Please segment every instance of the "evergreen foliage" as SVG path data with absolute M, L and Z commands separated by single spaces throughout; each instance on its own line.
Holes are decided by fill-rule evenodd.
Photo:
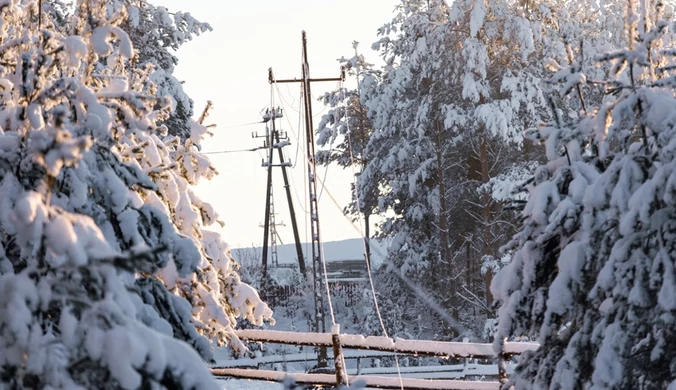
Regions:
M 207 128 L 190 120 L 189 137 L 168 136 L 167 120 L 174 111 L 171 98 L 153 80 L 154 65 L 131 66 L 136 54 L 131 37 L 124 29 L 134 17 L 134 6 L 125 0 L 77 1 L 72 9 L 56 1 L 9 0 L 0 2 L 0 203 L 0 388 L 218 389 L 201 359 L 211 359 L 210 341 L 220 344 L 230 341 L 235 348 L 244 348 L 232 332 L 239 316 L 259 325 L 273 314 L 250 286 L 240 282 L 228 248 L 219 235 L 205 228 L 218 220 L 212 208 L 198 198 L 190 188 L 200 180 L 216 174 L 209 161 L 196 150 Z
M 513 232 L 515 213 L 502 207 L 505 201 L 491 195 L 504 192 L 504 186 L 514 186 L 511 178 L 526 176 L 537 153 L 531 146 L 522 144 L 521 133 L 541 120 L 546 105 L 539 68 L 531 61 L 541 53 L 535 25 L 521 15 L 520 5 L 507 1 L 457 1 L 450 4 L 444 1 L 402 1 L 393 20 L 379 30 L 380 40 L 373 44 L 387 64 L 381 71 L 364 71 L 359 102 L 365 107 L 373 129 L 363 152 L 364 168 L 358 179 L 359 199 L 370 200 L 368 211 L 380 216 L 377 235 L 391 239 L 387 271 L 381 272 L 379 289 L 397 289 L 399 293 L 387 296 L 398 300 L 384 304 L 385 310 L 410 307 L 398 321 L 413 329 L 415 323 L 439 323 L 438 314 L 430 313 L 419 294 L 430 295 L 452 314 L 453 321 L 426 331 L 432 333 L 442 333 L 454 338 L 464 335 L 479 339 L 484 320 L 494 316 L 489 288 L 494 270 L 502 264 L 498 248 Z M 402 276 L 423 287 L 416 293 L 401 283 Z
M 625 2 L 624 24 L 617 23 L 609 35 L 613 37 L 623 34 L 627 46 L 604 52 L 595 58 L 602 66 L 588 70 L 609 69 L 602 79 L 590 79 L 578 58 L 571 58 L 571 66 L 558 69 L 553 79 L 576 99 L 579 114 L 571 118 L 555 107 L 556 116 L 549 125 L 530 132 L 529 136 L 546 144 L 549 161 L 536 170 L 523 214 L 524 224 L 509 246 L 516 251 L 511 263 L 500 272 L 493 285 L 493 291 L 501 304 L 496 345 L 512 336 L 529 335 L 538 339 L 542 346 L 535 352 L 524 354 L 510 384 L 518 388 L 626 388 L 645 389 L 673 387 L 676 369 L 673 349 L 666 347 L 676 340 L 674 321 L 676 297 L 674 263 L 673 179 L 676 94 L 674 81 L 674 33 L 673 10 L 660 1 Z M 580 104 L 588 82 L 602 86 L 606 96 L 592 103 Z
M 171 13 L 164 7 L 152 5 L 145 0 L 128 0 L 128 7 L 129 18 L 119 26 L 127 32 L 136 50 L 131 65 L 140 69 L 150 65 L 154 66 L 149 79 L 155 84 L 159 96 L 170 96 L 172 104 L 172 109 L 169 117 L 159 122 L 167 127 L 170 135 L 178 136 L 183 140 L 190 137 L 193 112 L 193 101 L 184 92 L 180 81 L 173 76 L 174 68 L 179 59 L 172 53 L 195 36 L 212 29 L 209 24 L 198 21 L 188 13 L 180 12 Z

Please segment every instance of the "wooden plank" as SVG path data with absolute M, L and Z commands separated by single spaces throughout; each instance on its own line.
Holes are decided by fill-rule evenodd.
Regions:
M 407 389 L 414 390 L 497 390 L 500 386 L 500 382 L 451 380 L 434 380 L 411 378 L 381 377 L 379 376 L 349 376 L 350 383 L 355 383 L 358 381 L 371 388 L 388 389 L 400 389 L 402 386 Z M 336 377 L 332 374 L 288 374 L 280 371 L 260 370 L 232 369 L 212 369 L 212 375 L 219 377 L 227 377 L 278 382 L 283 382 L 286 377 L 293 378 L 297 384 L 303 384 L 326 385 L 335 386 Z
M 492 344 L 478 343 L 444 342 L 440 341 L 395 339 L 379 336 L 369 336 L 341 334 L 340 339 L 343 348 L 393 352 L 404 354 L 430 356 L 462 358 L 479 358 L 490 359 L 496 357 Z M 251 329 L 234 331 L 240 339 L 249 341 L 310 346 L 332 346 L 332 337 L 330 333 L 307 333 Z
M 512 355 L 518 355 L 530 350 L 534 351 L 539 348 L 539 343 L 535 342 L 504 342 L 502 347 L 505 354 Z
M 212 365 L 213 368 L 230 368 L 257 367 L 264 364 L 289 363 L 306 362 L 310 362 L 317 359 L 316 353 L 313 351 L 282 355 L 270 355 L 253 358 L 244 358 L 220 360 Z M 361 359 L 385 357 L 391 357 L 395 356 L 395 352 L 379 351 L 368 351 L 348 350 L 343 352 L 344 359 Z

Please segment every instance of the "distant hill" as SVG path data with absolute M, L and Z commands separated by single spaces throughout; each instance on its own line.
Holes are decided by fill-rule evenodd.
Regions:
M 364 245 L 362 239 L 357 238 L 338 241 L 325 242 L 323 245 L 324 251 L 324 256 L 327 262 L 349 260 L 360 260 L 365 258 L 364 253 Z M 236 260 L 242 263 L 253 261 L 260 261 L 262 247 L 250 247 L 248 248 L 236 248 L 232 249 L 232 253 Z M 296 263 L 296 250 L 294 244 L 286 244 L 278 246 L 278 256 L 280 264 Z M 372 264 L 377 267 L 382 263 L 387 252 L 386 246 L 382 243 L 373 239 L 370 241 L 371 245 Z M 308 243 L 303 243 L 302 248 L 306 263 L 311 256 L 311 245 Z

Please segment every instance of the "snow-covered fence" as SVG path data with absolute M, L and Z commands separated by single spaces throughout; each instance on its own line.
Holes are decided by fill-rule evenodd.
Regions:
M 474 381 L 452 380 L 433 380 L 413 378 L 383 377 L 381 376 L 349 376 L 350 383 L 355 383 L 359 381 L 369 388 L 388 389 L 401 389 L 402 387 L 408 390 L 498 390 L 500 386 L 500 382 L 494 381 Z M 281 371 L 237 369 L 233 368 L 231 369 L 212 369 L 212 373 L 216 376 L 223 376 L 256 380 L 283 382 L 287 376 L 292 377 L 295 383 L 301 385 L 305 384 L 314 385 L 336 386 L 336 377 L 331 374 L 306 374 L 302 373 L 294 374 L 288 374 Z
M 360 300 L 360 294 L 366 281 L 364 278 L 340 278 L 338 279 L 328 279 L 329 286 L 332 296 L 338 296 L 345 301 L 346 306 L 351 306 L 356 305 Z M 299 286 L 285 285 L 279 285 L 277 286 L 270 286 L 260 290 L 259 292 L 261 299 L 272 307 L 287 306 L 291 297 L 299 295 L 301 292 Z
M 340 334 L 339 338 L 340 348 L 353 349 L 421 356 L 433 356 L 449 358 L 499 359 L 496 374 L 503 382 L 507 375 L 506 361 L 513 356 L 537 348 L 538 343 L 506 342 L 499 353 L 494 352 L 492 344 L 479 343 L 448 342 L 425 340 L 392 339 L 387 337 Z M 236 331 L 238 337 L 243 340 L 258 342 L 307 346 L 334 346 L 334 339 L 330 333 L 310 333 L 248 329 Z M 212 368 L 213 375 L 253 379 L 280 381 L 287 375 L 291 376 L 300 384 L 336 384 L 336 376 L 324 374 L 287 374 L 276 371 L 236 368 Z M 412 378 L 402 378 L 405 388 L 416 389 L 499 389 L 500 382 L 445 380 L 435 380 Z M 358 380 L 365 381 L 369 388 L 397 389 L 402 386 L 398 378 L 374 376 L 349 376 L 350 381 Z
M 393 357 L 397 354 L 391 352 L 355 350 L 347 350 L 343 352 L 344 361 L 357 360 L 357 366 L 346 370 L 349 375 L 363 375 L 396 376 L 399 372 L 405 376 L 426 379 L 463 379 L 469 377 L 498 377 L 498 366 L 494 363 L 472 362 L 467 358 L 463 364 L 420 366 L 380 367 L 361 367 L 360 360 L 374 358 Z M 244 358 L 218 361 L 214 367 L 222 368 L 253 369 L 265 369 L 272 366 L 311 362 L 317 360 L 317 353 L 309 352 L 289 354 L 260 356 L 255 358 Z M 517 364 L 507 364 L 507 374 L 512 372 Z
M 427 356 L 434 356 L 450 358 L 479 358 L 490 359 L 498 356 L 490 343 L 473 343 L 420 340 L 411 340 L 399 338 L 395 339 L 381 336 L 371 336 L 340 334 L 341 346 L 346 349 L 358 349 L 393 352 L 404 354 Z M 307 346 L 332 346 L 332 335 L 328 333 L 313 333 L 252 329 L 236 330 L 235 332 L 239 338 L 246 341 Z M 506 342 L 503 349 L 504 353 L 510 355 L 516 355 L 528 350 L 537 349 L 538 343 Z

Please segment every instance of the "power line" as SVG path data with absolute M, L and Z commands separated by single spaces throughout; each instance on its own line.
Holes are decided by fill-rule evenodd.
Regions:
M 325 182 L 327 181 L 328 177 L 328 172 L 330 164 L 330 160 L 326 164 L 326 166 L 324 174 L 324 180 L 322 183 L 322 187 L 319 194 L 318 199 L 318 201 L 321 200 L 325 187 Z M 338 81 L 340 82 L 337 82 L 336 88 L 334 92 L 343 90 L 342 89 L 342 81 Z M 329 154 L 329 156 L 334 142 L 335 141 L 335 137 L 331 137 L 331 141 L 329 145 L 329 151 L 328 149 Z
M 306 147 L 306 155 L 308 179 L 308 189 L 310 213 L 310 219 L 312 246 L 314 300 L 315 306 L 315 330 L 323 332 L 327 331 L 324 313 L 324 301 L 320 286 L 322 275 L 327 297 L 328 305 L 333 326 L 331 331 L 334 337 L 340 337 L 335 333 L 340 330 L 336 322 L 328 281 L 326 264 L 320 230 L 317 191 L 317 182 L 318 178 L 316 172 L 313 118 L 311 108 L 312 104 L 311 81 L 336 81 L 340 78 L 328 78 L 314 79 L 310 78 L 307 50 L 307 43 L 306 32 L 302 31 L 302 79 L 275 80 L 270 73 L 270 83 L 301 82 L 304 91 L 303 97 L 305 117 Z M 336 360 L 335 365 L 338 384 L 345 385 L 349 384 L 343 361 Z M 326 348 L 321 348 L 318 357 L 318 367 L 326 367 L 327 360 Z M 345 72 L 341 70 L 341 79 Z
M 396 276 L 432 309 L 450 324 L 460 329 L 465 328 L 460 323 L 447 314 L 435 300 L 424 293 L 421 288 L 397 272 L 392 272 Z M 342 212 L 342 208 L 329 189 L 327 187 L 326 192 L 335 207 L 340 210 L 343 217 L 357 233 L 358 232 L 363 240 L 364 236 L 363 231 L 360 224 L 358 227 L 353 221 Z M 379 255 L 385 258 L 386 256 L 379 247 L 372 247 Z M 371 291 L 375 294 L 375 288 Z M 321 182 L 321 178 L 317 178 Z M 361 214 L 359 210 L 357 211 Z
M 403 282 L 420 298 L 426 303 L 436 312 L 450 324 L 460 329 L 465 327 L 455 320 L 444 311 L 439 304 L 434 301 L 433 298 L 429 297 L 423 292 L 421 288 L 417 286 L 397 272 L 392 272 Z M 326 189 L 327 194 L 336 208 L 341 211 L 341 214 L 355 231 L 361 234 L 363 239 L 363 235 L 361 227 L 356 225 L 342 212 L 342 208 L 338 202 L 328 189 Z M 377 253 L 385 258 L 385 254 L 377 247 L 372 247 Z M 321 182 L 320 178 L 317 179 Z
M 434 299 L 430 297 L 418 286 L 397 272 L 391 271 L 424 302 L 434 311 L 447 321 L 447 322 L 462 329 L 462 326 L 443 310 L 443 309 Z M 327 194 L 335 207 L 339 210 L 341 214 L 352 227 L 360 236 L 365 246 L 364 235 L 361 225 L 361 205 L 357 204 L 360 224 L 358 226 L 348 217 L 343 212 L 342 208 L 329 189 L 325 185 L 324 181 L 319 177 L 315 177 L 326 190 Z M 371 290 L 379 317 L 379 321 L 383 331 L 384 335 L 389 336 L 377 302 L 377 296 L 373 280 L 371 268 L 367 261 L 367 269 Z M 383 258 L 386 258 L 386 254 L 378 247 L 371 248 Z M 354 155 L 351 148 L 351 139 L 348 139 L 351 152 L 351 160 L 354 161 Z M 308 156 L 304 146 L 302 146 L 305 152 L 304 157 L 305 162 L 309 163 Z M 298 136 L 293 131 L 292 133 L 297 142 L 301 143 Z M 395 364 L 399 367 L 398 357 L 395 355 Z M 292 130 L 293 127 L 287 117 L 287 122 Z M 275 84 L 279 95 L 281 94 L 276 82 Z M 308 227 L 306 223 L 306 242 L 307 240 L 307 233 Z M 402 375 L 398 369 L 399 379 Z M 297 194 L 297 189 L 294 184 L 295 191 Z M 352 132 L 348 129 L 348 135 Z M 358 189 L 355 182 L 355 190 Z M 349 118 L 347 118 L 348 125 L 349 127 Z M 354 174 L 354 164 L 352 164 Z M 303 178 L 307 181 L 307 176 Z M 359 81 L 357 87 L 359 90 Z
M 244 127 L 262 123 L 265 123 L 262 121 L 258 121 L 256 122 L 252 122 L 243 124 L 235 125 L 231 125 L 223 127 L 222 126 L 218 126 L 218 129 L 229 129 L 233 128 Z
M 258 151 L 262 149 L 265 149 L 265 147 L 254 147 L 256 148 L 246 149 L 229 150 L 211 151 L 207 152 L 203 152 L 201 153 L 207 155 L 212 154 L 223 154 L 232 153 L 249 152 L 253 152 Z
M 300 149 L 302 145 L 300 141 L 297 138 L 297 146 L 295 155 L 294 159 L 294 163 L 292 168 L 296 168 L 295 167 L 298 161 L 298 154 Z M 302 121 L 302 116 L 300 108 L 302 103 L 299 99 L 298 121 L 297 129 L 300 130 L 301 125 Z M 302 88 L 300 89 L 301 97 L 302 99 Z M 288 119 L 286 120 L 290 123 L 288 124 L 291 125 L 289 120 Z M 277 87 L 278 93 L 279 95 L 279 90 Z M 293 131 L 293 128 L 290 129 Z M 287 87 L 288 89 L 288 84 Z M 281 100 L 281 95 L 280 98 Z
M 341 101 L 345 111 L 344 117 L 346 124 L 348 147 L 350 155 L 350 164 L 353 176 L 353 186 L 357 209 L 357 213 L 359 224 L 358 228 L 364 251 L 364 257 L 370 286 L 374 303 L 374 307 L 380 324 L 385 337 L 389 337 L 380 309 L 374 284 L 370 264 L 371 260 L 369 250 L 366 244 L 366 239 L 371 239 L 365 237 L 362 227 L 361 207 L 356 177 L 355 163 L 351 137 L 350 121 L 348 107 L 345 101 L 345 90 L 341 87 L 342 97 Z M 395 361 L 401 390 L 404 390 L 404 388 L 398 356 L 395 350 Z M 357 68 L 357 92 L 359 95 L 359 73 Z M 354 224 L 351 220 L 350 222 L 354 227 Z
M 289 116 L 284 116 L 294 138 L 297 143 L 297 146 L 295 160 L 293 166 L 294 169 L 296 165 L 298 160 L 298 152 L 301 147 L 306 154 L 303 144 L 300 139 L 299 133 L 300 135 L 301 120 L 301 116 L 302 100 L 300 100 L 299 103 L 299 110 L 297 111 L 299 114 L 299 121 L 298 126 L 299 134 L 296 133 L 293 126 L 290 121 Z M 291 175 L 291 181 L 294 188 L 294 192 L 298 201 L 300 205 L 301 200 L 298 194 L 298 190 L 295 181 L 294 175 Z M 277 90 L 278 95 L 280 95 L 281 105 L 283 110 L 289 112 L 284 104 L 284 99 L 281 98 L 281 91 L 280 91 L 277 83 L 274 83 L 274 85 Z M 307 193 L 303 202 L 303 206 L 300 206 L 305 214 L 309 214 L 307 207 Z M 306 225 L 306 245 L 308 241 L 307 226 L 307 222 Z M 308 185 L 304 179 L 304 189 Z M 301 99 L 302 99 L 302 90 L 301 92 Z M 303 177 L 306 178 L 305 174 Z M 307 253 L 307 247 L 306 250 Z

